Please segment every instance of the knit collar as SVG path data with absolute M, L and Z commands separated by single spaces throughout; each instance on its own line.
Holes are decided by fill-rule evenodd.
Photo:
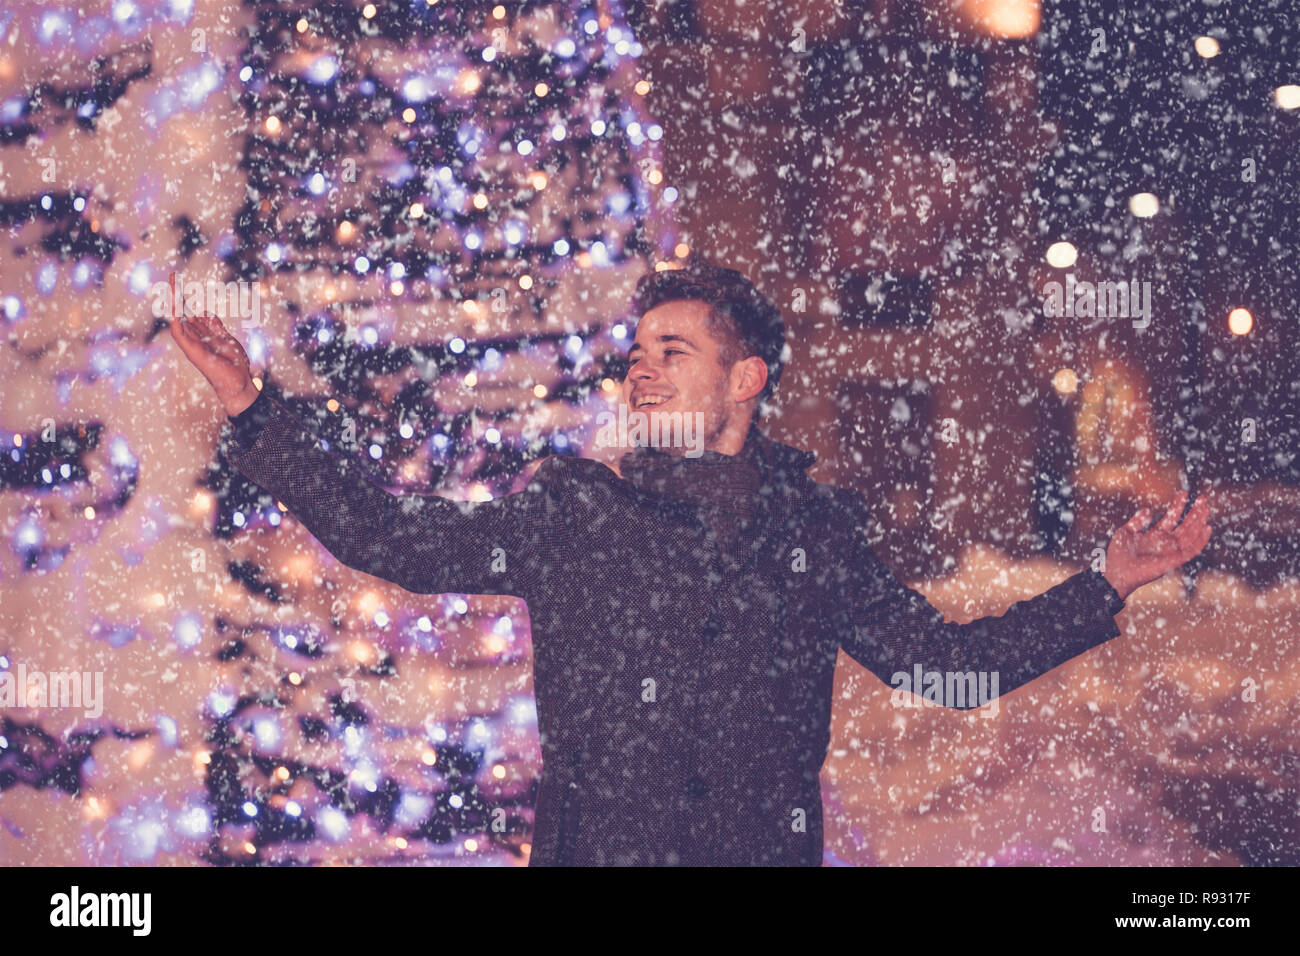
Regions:
M 695 458 L 673 455 L 649 446 L 638 446 L 620 458 L 620 470 L 624 479 L 643 492 L 653 496 L 715 509 L 750 519 L 758 507 L 760 494 L 776 479 L 797 480 L 816 459 L 815 453 L 797 449 L 769 439 L 752 423 L 744 445 L 738 454 L 732 456 L 707 449 Z

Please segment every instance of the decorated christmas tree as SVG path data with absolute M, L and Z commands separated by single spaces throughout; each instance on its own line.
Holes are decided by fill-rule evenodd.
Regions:
M 8 488 L 87 500 L 55 515 L 33 506 L 22 531 L 25 571 L 52 571 L 74 554 L 75 572 L 94 578 L 67 660 L 107 675 L 101 715 L 5 719 L 0 746 L 0 787 L 15 793 L 58 787 L 82 806 L 81 862 L 157 862 L 162 854 L 221 863 L 444 858 L 526 861 L 540 756 L 528 668 L 530 644 L 527 610 L 517 599 L 416 595 L 340 566 L 281 506 L 227 464 L 228 439 L 191 374 L 169 383 L 201 438 L 162 485 L 140 461 L 158 435 L 144 395 L 114 405 L 100 394 L 77 409 L 57 400 L 52 389 L 104 378 L 131 380 L 167 343 L 157 336 L 174 313 L 215 312 L 247 347 L 264 389 L 296 413 L 336 454 L 364 459 L 375 481 L 394 491 L 479 500 L 509 492 L 548 454 L 614 454 L 592 446 L 596 415 L 610 405 L 630 335 L 625 319 L 632 283 L 675 245 L 666 223 L 676 194 L 659 169 L 660 129 L 640 103 L 648 87 L 636 71 L 641 49 L 616 4 L 449 2 L 295 6 L 250 2 L 229 22 L 174 3 L 101 22 L 71 10 L 33 17 L 27 26 L 52 49 L 75 34 L 99 39 L 5 108 L 5 142 L 49 153 L 57 173 L 44 188 L 29 163 L 6 188 L 5 222 L 37 236 L 49 260 L 50 288 L 9 294 L 5 315 L 14 328 L 45 341 L 69 336 L 43 294 L 85 272 L 90 327 L 76 339 L 64 377 L 36 371 L 25 417 L 46 427 L 13 434 L 3 472 Z M 52 667 L 53 640 L 29 634 L 18 658 Z M 153 517 L 112 522 L 144 490 Z M 51 581 L 34 576 L 13 583 L 31 603 Z M 132 777 L 155 779 L 144 800 Z

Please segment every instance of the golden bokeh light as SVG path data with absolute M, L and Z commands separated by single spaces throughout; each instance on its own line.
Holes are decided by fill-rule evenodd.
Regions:
M 1070 242 L 1061 241 L 1051 244 L 1046 253 L 1046 261 L 1055 268 L 1069 268 L 1077 262 L 1077 250 Z
M 1052 379 L 1053 388 L 1060 394 L 1072 394 L 1076 392 L 1078 388 L 1078 378 L 1077 374 L 1074 370 L 1067 368 L 1062 368 L 1055 373 Z
M 1300 108 L 1300 85 L 1288 84 L 1277 87 L 1274 92 L 1274 98 L 1277 106 L 1285 110 L 1292 110 Z
M 1023 38 L 1031 36 L 1038 31 L 1040 23 L 1040 8 L 1038 0 L 962 0 L 959 5 L 960 13 L 969 24 L 991 36 L 1005 38 Z
M 1156 215 L 1159 209 L 1159 200 L 1153 193 L 1143 192 L 1132 195 L 1129 201 L 1129 211 L 1137 218 L 1150 218 Z

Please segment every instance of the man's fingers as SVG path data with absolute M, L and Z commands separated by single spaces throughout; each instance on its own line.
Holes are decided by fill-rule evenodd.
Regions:
M 1208 532 L 1189 540 L 1179 542 L 1177 562 L 1180 566 L 1200 554 L 1208 542 L 1210 536 Z
M 1151 509 L 1144 507 L 1137 512 L 1121 527 L 1120 531 L 1137 532 L 1143 529 L 1150 520 L 1151 514 Z
M 213 360 L 220 360 L 235 366 L 242 366 L 246 361 L 242 353 L 242 348 L 234 338 L 228 337 L 224 340 L 210 330 L 210 323 L 203 322 L 199 316 L 188 320 L 172 319 L 170 323 L 173 336 L 188 359 L 206 376 L 214 369 Z
M 198 330 L 203 346 L 215 354 L 231 359 L 238 350 L 238 343 L 222 328 L 213 324 L 215 320 L 207 316 L 195 317 L 199 323 Z
M 172 319 L 169 323 L 171 335 L 188 359 L 192 360 L 204 351 L 203 346 L 192 328 L 186 323 L 178 319 Z
M 233 335 L 228 331 L 219 317 L 205 314 L 203 318 L 205 326 L 217 337 L 234 340 Z
M 242 346 L 235 339 L 229 339 L 215 343 L 217 349 L 220 355 L 232 364 L 237 366 L 245 364 L 247 361 L 246 354 Z
M 1210 511 L 1208 502 L 1202 497 L 1189 509 L 1187 515 L 1174 532 L 1181 539 L 1194 539 L 1208 527 L 1208 520 Z
M 1211 533 L 1210 527 L 1202 515 L 1196 520 L 1189 520 L 1182 523 L 1173 533 L 1181 548 L 1185 550 L 1195 546 L 1195 553 L 1199 551 L 1208 540 Z
M 1184 491 L 1177 494 L 1165 514 L 1157 525 L 1157 529 L 1167 531 L 1172 530 L 1178 522 L 1188 497 L 1188 493 Z
M 1209 526 L 1206 526 L 1200 535 L 1195 538 L 1193 556 L 1200 553 L 1205 547 L 1211 536 L 1211 530 Z
M 191 325 L 183 319 L 173 318 L 169 320 L 169 327 L 173 335 L 179 340 L 192 339 L 194 331 Z
M 224 327 L 219 318 L 205 315 L 203 319 L 212 343 L 222 354 L 233 358 L 242 350 L 242 346 L 234 336 Z
M 218 333 L 207 332 L 205 342 L 214 352 L 224 356 L 229 357 L 238 352 L 240 347 L 237 342 L 228 336 L 223 336 Z

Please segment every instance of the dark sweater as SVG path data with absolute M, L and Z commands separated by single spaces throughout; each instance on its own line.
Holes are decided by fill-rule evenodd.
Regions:
M 954 624 L 886 568 L 867 543 L 873 517 L 858 494 L 811 481 L 804 473 L 816 457 L 751 431 L 743 457 L 756 468 L 761 485 L 747 530 L 725 549 L 694 501 L 678 500 L 656 476 L 700 462 L 663 462 L 619 476 L 598 461 L 557 455 L 545 460 L 522 491 L 483 502 L 459 502 L 432 495 L 393 495 L 369 479 L 363 459 L 326 452 L 304 424 L 265 392 L 234 424 L 252 442 L 231 450 L 232 465 L 283 503 L 294 518 L 344 565 L 418 593 L 513 594 L 528 602 L 539 735 L 544 764 L 537 797 L 531 864 L 686 864 L 819 865 L 823 852 L 819 770 L 827 753 L 835 669 L 840 651 L 884 682 L 915 667 L 951 674 L 998 672 L 1001 696 L 1120 633 L 1113 619 L 1124 603 L 1100 574 L 1086 569 L 995 617 Z M 889 688 L 859 683 L 861 693 L 889 693 Z
M 270 415 L 270 401 L 266 391 L 262 389 L 252 404 L 236 416 L 226 416 L 234 427 L 234 438 L 242 447 L 251 447 L 260 433 Z

